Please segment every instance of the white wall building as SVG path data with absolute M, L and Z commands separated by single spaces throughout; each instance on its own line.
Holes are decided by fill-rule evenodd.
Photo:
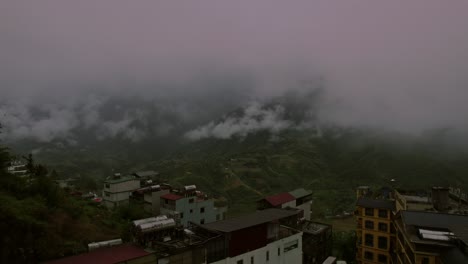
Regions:
M 214 264 L 252 264 L 250 263 L 259 264 L 291 264 L 302 263 L 302 232 L 271 242 L 264 247 L 230 258 L 229 257 L 223 260 L 212 262 Z
M 107 179 L 104 183 L 103 198 L 104 205 L 109 208 L 113 208 L 116 206 L 127 204 L 129 203 L 129 198 L 132 192 L 140 187 L 140 180 L 132 176 L 122 176 L 119 174 L 115 174 L 111 179 Z

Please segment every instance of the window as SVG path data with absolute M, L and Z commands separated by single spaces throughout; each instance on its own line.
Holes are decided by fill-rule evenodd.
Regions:
M 105 196 L 108 197 L 110 197 L 110 193 L 106 192 L 105 191 Z
M 378 257 L 378 261 L 379 263 L 383 263 L 387 264 L 388 263 L 387 258 L 387 256 L 385 255 L 379 254 Z
M 378 226 L 379 231 L 387 232 L 388 230 L 388 225 L 385 223 L 379 223 Z
M 217 213 L 216 218 L 217 221 L 220 220 L 220 215 L 218 214 Z
M 269 251 L 266 251 L 266 260 L 269 261 Z
M 243 264 L 243 260 L 239 260 L 238 259 L 237 264 Z
M 372 208 L 365 208 L 365 215 L 368 216 L 374 216 L 374 209 Z
M 281 252 L 280 248 L 278 248 L 277 251 L 278 256 L 280 256 Z
M 385 237 L 379 236 L 378 239 L 378 247 L 381 249 L 387 249 L 388 241 L 387 237 Z
M 429 258 L 427 257 L 423 257 L 421 263 L 422 264 L 429 264 Z
M 372 234 L 365 234 L 365 245 L 367 246 L 371 246 L 371 248 L 374 244 L 373 242 L 373 238 L 374 238 Z
M 189 201 L 189 203 L 194 203 L 194 198 L 190 198 Z
M 164 198 L 165 204 L 169 204 L 169 200 L 165 199 Z
M 200 213 L 204 213 L 205 212 L 205 208 L 203 207 L 200 208 Z
M 205 223 L 205 219 L 201 219 L 200 222 L 200 224 L 204 224 Z
M 183 218 L 183 213 L 180 213 L 180 218 Z
M 298 248 L 298 240 L 293 240 L 295 241 L 291 241 L 284 244 L 284 252 L 287 252 L 296 248 Z
M 388 216 L 388 211 L 385 209 L 379 209 L 379 217 L 382 218 L 387 218 Z
M 250 261 L 251 259 L 250 263 L 253 264 L 254 264 L 254 256 L 251 256 Z
M 190 209 L 190 213 L 193 213 L 193 209 Z
M 367 220 L 366 222 L 365 220 L 365 228 L 368 229 L 372 229 L 373 231 L 374 227 L 374 222 L 372 221 Z
M 373 254 L 372 252 L 366 251 L 364 253 L 364 258 L 368 260 L 373 260 L 374 255 Z
M 105 184 L 105 188 L 110 188 L 110 184 Z

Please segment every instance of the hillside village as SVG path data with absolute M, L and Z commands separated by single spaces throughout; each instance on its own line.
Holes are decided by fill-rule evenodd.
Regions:
M 348 263 L 333 254 L 333 225 L 311 219 L 312 192 L 302 188 L 265 197 L 257 201 L 255 212 L 228 218 L 225 213 L 230 209 L 220 201 L 199 190 L 195 184 L 176 188 L 160 180 L 159 173 L 152 171 L 142 171 L 124 175 L 116 173 L 104 181 L 101 194 L 76 192 L 73 184 L 75 179 L 55 180 L 56 185 L 78 199 L 90 200 L 103 210 L 114 210 L 122 206 L 141 207 L 148 217 L 132 220 L 129 224 L 130 237 L 123 239 L 118 237 L 108 240 L 88 243 L 88 252 L 49 261 L 45 263 L 218 263 L 232 263 L 236 264 L 253 263 L 303 263 L 307 264 L 324 263 Z M 468 196 L 459 189 L 446 187 L 433 187 L 430 191 L 412 190 L 390 187 L 373 190 L 367 186 L 356 187 L 355 234 L 355 260 L 346 260 L 350 263 L 468 263 Z M 28 177 L 27 165 L 15 160 L 8 168 L 8 172 L 19 177 Z

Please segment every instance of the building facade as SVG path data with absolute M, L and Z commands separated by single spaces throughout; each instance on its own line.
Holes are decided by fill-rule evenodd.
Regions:
M 380 200 L 369 198 L 364 196 L 359 198 L 356 204 L 356 209 L 355 214 L 357 222 L 356 235 L 356 249 L 357 247 L 356 257 L 357 263 L 361 264 L 382 263 L 391 263 L 391 256 L 390 254 L 394 246 L 395 234 L 392 222 L 392 216 L 394 208 L 394 202 L 387 200 Z
M 302 231 L 292 227 L 297 227 L 301 211 L 297 210 L 286 210 L 273 208 L 260 211 L 247 215 L 236 218 L 215 222 L 200 226 L 203 228 L 220 234 L 219 238 L 210 240 L 206 245 L 207 255 L 207 263 L 226 264 L 245 264 L 256 263 L 263 264 L 270 263 L 275 264 L 298 263 L 302 263 Z
M 104 181 L 103 198 L 104 205 L 109 208 L 113 208 L 117 206 L 129 204 L 129 199 L 133 191 L 140 188 L 140 180 L 132 176 L 122 176 L 119 174 L 115 174 L 113 177 Z
M 189 221 L 197 224 L 204 224 L 225 219 L 225 216 L 227 209 L 226 207 L 215 208 L 214 199 L 209 198 L 201 192 L 196 190 L 196 185 L 189 185 L 191 186 L 186 186 L 181 190 L 177 192 L 171 192 L 160 196 L 160 213 L 174 217 L 179 223 L 187 228 Z
M 400 211 L 395 218 L 396 236 L 397 240 L 394 259 L 394 263 L 441 264 L 457 264 L 468 263 L 468 215 L 459 215 L 433 212 L 411 211 Z
M 312 192 L 304 189 L 300 188 L 289 192 L 281 193 L 266 197 L 258 201 L 257 202 L 257 209 L 261 210 L 269 208 L 296 208 L 302 210 L 303 218 L 306 220 L 310 220 L 311 212 L 312 196 Z

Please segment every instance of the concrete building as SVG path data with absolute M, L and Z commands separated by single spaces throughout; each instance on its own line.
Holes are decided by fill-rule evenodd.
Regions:
M 147 264 L 156 263 L 156 256 L 152 253 L 132 245 L 124 244 L 125 245 L 120 245 L 102 248 L 99 248 L 90 252 L 74 256 L 62 258 L 60 259 L 46 262 L 44 263 L 57 264 L 79 264 L 88 263 L 111 264 L 117 263 L 138 264 Z
M 187 227 L 189 222 L 192 222 L 198 224 L 204 224 L 225 219 L 226 207 L 217 208 L 214 204 L 214 199 L 209 198 L 202 192 L 197 190 L 196 185 L 189 185 L 191 186 L 186 186 L 177 192 L 173 190 L 172 192 L 160 196 L 160 213 L 174 217 L 182 226 Z
M 11 174 L 15 175 L 19 177 L 25 177 L 29 176 L 28 170 L 25 163 L 20 160 L 14 160 L 13 162 L 12 160 L 7 168 L 7 172 Z
M 330 246 L 325 251 L 329 252 L 331 245 L 331 227 L 327 225 L 301 220 L 302 216 L 301 210 L 293 209 L 284 209 L 270 208 L 235 218 L 223 220 L 201 225 L 190 221 L 187 227 L 183 227 L 173 219 L 166 216 L 153 217 L 134 221 L 131 228 L 134 240 L 133 241 L 143 247 L 150 248 L 156 256 L 156 263 L 167 264 L 175 263 L 194 264 L 204 264 L 208 263 L 223 264 L 253 263 L 257 264 L 296 263 L 323 263 L 328 257 L 321 248 Z
M 394 248 L 395 234 L 392 223 L 392 213 L 395 209 L 394 202 L 389 200 L 379 200 L 364 196 L 357 199 L 355 215 L 357 220 L 356 239 L 356 249 L 357 247 L 356 257 L 357 263 L 390 263 L 391 256 L 390 255 L 392 249 Z
M 392 263 L 450 264 L 457 264 L 468 263 L 468 215 L 459 215 L 442 213 L 414 211 L 402 211 L 396 215 L 395 220 L 397 242 Z
M 300 210 L 287 210 L 272 208 L 235 218 L 202 225 L 201 228 L 220 234 L 218 238 L 209 240 L 206 245 L 207 255 L 207 263 L 224 264 L 243 264 L 254 263 L 259 264 L 302 263 L 302 232 L 292 227 L 297 226 L 300 215 Z
M 300 222 L 298 229 L 302 231 L 303 233 L 302 241 L 303 245 L 303 264 L 317 264 L 325 262 L 332 253 L 332 226 L 327 224 L 309 221 L 305 220 Z
M 120 205 L 124 205 L 129 203 L 129 197 L 133 191 L 140 188 L 140 180 L 133 176 L 122 176 L 119 174 L 115 174 L 113 177 L 104 181 L 103 200 L 105 206 L 109 208 L 113 208 Z
M 301 188 L 292 191 L 278 194 L 266 197 L 262 199 L 257 202 L 257 209 L 261 210 L 269 208 L 295 208 L 299 209 L 303 211 L 303 218 L 306 220 L 310 220 L 311 210 L 312 196 L 312 192 Z
M 146 212 L 150 213 L 155 216 L 159 215 L 161 214 L 160 209 L 161 208 L 160 203 L 160 197 L 164 195 L 169 193 L 171 189 L 171 186 L 167 184 L 157 184 L 140 188 L 132 192 L 131 199 L 132 197 L 132 202 L 136 202 L 141 204 Z
M 357 199 L 355 215 L 357 223 L 356 234 L 357 238 L 356 245 L 357 250 L 356 257 L 358 263 L 420 263 L 429 264 L 452 263 L 468 263 L 466 247 L 468 228 L 468 202 L 461 197 L 465 197 L 461 191 L 443 187 L 434 187 L 429 191 L 412 191 L 392 189 L 388 195 L 379 193 L 373 194 L 367 186 L 357 188 Z

